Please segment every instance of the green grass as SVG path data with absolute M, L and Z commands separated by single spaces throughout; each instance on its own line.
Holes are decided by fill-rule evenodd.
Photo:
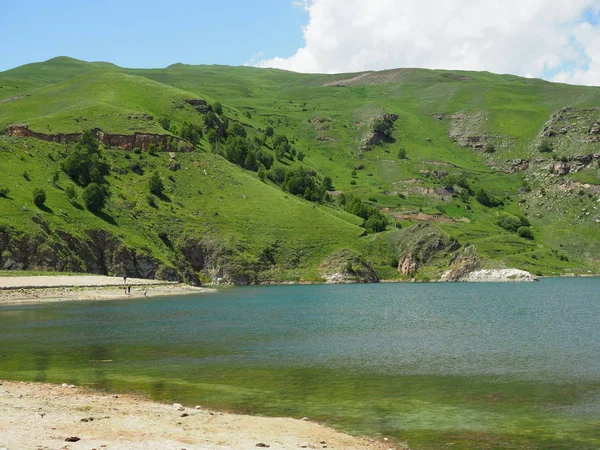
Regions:
M 537 206 L 527 209 L 547 182 L 534 181 L 531 194 L 519 194 L 524 176 L 539 181 L 539 167 L 509 175 L 497 169 L 513 158 L 540 158 L 537 148 L 538 136 L 550 115 L 566 106 L 583 107 L 599 104 L 599 88 L 571 86 L 490 73 L 409 69 L 376 72 L 337 88 L 331 85 L 355 78 L 357 74 L 307 75 L 277 70 L 245 67 L 173 65 L 165 69 L 125 69 L 106 63 L 88 63 L 67 58 L 57 58 L 0 73 L 0 129 L 11 124 L 24 124 L 42 133 L 68 133 L 96 127 L 111 133 L 147 132 L 167 135 L 159 120 L 167 117 L 177 129 L 186 121 L 201 125 L 203 118 L 183 100 L 201 98 L 222 103 L 228 119 L 245 124 L 252 138 L 268 125 L 291 139 L 293 147 L 306 154 L 304 162 L 285 160 L 287 168 L 304 166 L 331 177 L 336 190 L 378 200 L 373 204 L 392 214 L 420 211 L 443 215 L 457 221 L 450 225 L 438 225 L 464 244 L 471 243 L 490 261 L 553 274 L 597 268 L 598 236 L 592 197 L 584 204 L 593 214 L 573 222 L 577 211 L 566 203 L 567 215 L 538 216 Z M 385 276 L 391 276 L 387 262 L 395 251 L 387 248 L 383 254 L 371 247 L 372 236 L 359 238 L 361 220 L 335 207 L 316 206 L 282 192 L 277 186 L 261 183 L 252 172 L 244 171 L 210 152 L 210 145 L 203 140 L 194 153 L 176 155 L 182 169 L 176 172 L 166 170 L 167 156 L 129 155 L 113 149 L 105 152 L 113 168 L 126 168 L 135 160 L 145 167 L 146 175 L 112 173 L 109 179 L 113 194 L 105 214 L 98 217 L 68 202 L 63 190 L 70 182 L 63 173 L 56 188 L 49 181 L 59 165 L 63 147 L 32 140 L 1 138 L 0 157 L 9 175 L 1 182 L 11 189 L 8 199 L 0 198 L 1 222 L 27 233 L 39 233 L 39 225 L 31 220 L 37 215 L 53 227 L 79 235 L 90 229 L 102 228 L 121 237 L 127 245 L 143 249 L 171 266 L 176 256 L 156 236 L 164 231 L 182 241 L 188 239 L 218 241 L 237 251 L 242 259 L 252 262 L 260 252 L 273 246 L 282 265 L 296 259 L 295 267 L 268 275 L 280 279 L 318 278 L 317 266 L 335 249 L 350 248 L 365 252 Z M 472 199 L 466 204 L 455 198 L 448 201 L 423 189 L 438 189 L 440 181 L 422 176 L 422 170 L 464 173 L 473 188 L 483 187 L 493 195 L 505 199 L 504 211 L 529 215 L 536 239 L 528 242 L 496 226 L 494 218 L 498 210 L 484 207 Z M 456 124 L 430 116 L 435 113 L 462 113 L 467 115 L 461 126 L 468 135 L 486 135 L 498 150 L 492 155 L 456 145 L 449 135 Z M 359 144 L 369 129 L 369 121 L 383 112 L 397 114 L 393 142 L 362 151 Z M 156 209 L 147 204 L 147 176 L 156 168 L 166 184 L 168 201 L 158 200 Z M 33 187 L 44 187 L 48 195 L 47 211 L 37 210 L 30 202 Z M 600 184 L 596 169 L 587 169 L 568 177 L 581 183 Z M 536 247 L 538 263 L 523 256 L 523 248 Z M 576 151 L 572 145 L 556 140 L 567 155 Z M 408 159 L 398 160 L 398 149 L 405 148 Z M 569 262 L 556 258 L 559 251 L 570 255 Z M 350 174 L 358 164 L 364 166 L 353 179 Z M 310 120 L 320 117 L 330 121 L 315 125 Z M 390 193 L 409 191 L 406 200 Z M 406 185 L 401 182 L 419 178 L 422 183 Z M 31 174 L 31 182 L 21 176 L 26 169 Z M 594 151 L 594 144 L 586 144 L 585 151 Z M 23 97 L 1 102 L 15 95 Z M 525 198 L 526 206 L 516 204 Z

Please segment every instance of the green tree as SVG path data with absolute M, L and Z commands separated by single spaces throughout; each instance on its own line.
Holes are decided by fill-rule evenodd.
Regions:
M 245 127 L 239 123 L 233 123 L 228 130 L 228 134 L 240 137 L 245 138 L 247 137 L 247 133 Z
M 259 168 L 257 173 L 260 180 L 264 182 L 267 174 L 265 166 L 262 163 Z
M 276 166 L 269 171 L 267 176 L 270 179 L 275 183 L 279 185 L 280 185 L 285 181 L 286 175 L 286 171 L 284 167 L 280 166 Z
M 4 186 L 0 186 L 0 197 L 7 198 L 10 191 L 10 190 L 8 187 Z
M 109 172 L 109 166 L 103 162 L 98 142 L 90 130 L 84 132 L 75 146 L 69 153 L 67 157 L 62 161 L 61 166 L 62 170 L 74 181 L 82 186 L 86 186 L 93 181 L 99 184 L 104 183 L 104 178 Z M 92 172 L 94 172 L 94 180 L 92 180 Z
M 157 171 L 156 171 L 154 172 L 153 172 L 149 180 L 149 189 L 151 193 L 155 195 L 160 197 L 163 193 L 164 189 L 164 185 Z
M 406 149 L 403 148 L 399 149 L 399 150 L 397 155 L 399 159 L 403 159 L 401 160 L 407 159 L 407 154 Z
M 274 134 L 274 128 L 272 126 L 268 126 L 265 130 L 265 135 L 268 137 L 272 137 Z
M 331 177 L 329 176 L 325 176 L 323 179 L 323 184 L 326 190 L 333 190 L 333 186 Z
M 101 185 L 96 183 L 91 183 L 83 190 L 83 200 L 85 204 L 87 209 L 94 213 L 98 212 L 104 208 L 109 196 L 109 192 L 105 185 Z
M 502 212 L 498 216 L 496 222 L 499 226 L 509 231 L 515 232 L 523 225 L 520 218 L 507 213 Z
M 46 200 L 46 194 L 44 190 L 40 188 L 34 188 L 33 191 L 33 202 L 36 206 L 40 208 L 43 207 Z
M 161 117 L 160 122 L 161 127 L 167 131 L 170 131 L 171 125 L 170 119 L 166 118 L 162 118 Z
M 215 113 L 220 116 L 223 115 L 223 108 L 221 104 L 222 103 L 216 102 L 213 108 Z
M 304 160 L 305 156 L 305 155 L 301 150 L 297 155 L 297 159 L 302 162 Z
M 503 203 L 502 201 L 497 199 L 490 195 L 484 190 L 484 189 L 480 188 L 476 190 L 475 196 L 476 200 L 483 205 L 489 207 L 496 207 L 502 205 Z
M 184 122 L 181 129 L 180 136 L 184 139 L 195 145 L 199 144 L 202 137 L 202 129 L 198 126 L 195 125 L 188 122 Z
M 387 220 L 384 215 L 377 214 L 373 214 L 367 219 L 365 225 L 365 229 L 370 233 L 375 233 L 385 231 L 387 224 Z
M 71 184 L 69 184 L 65 189 L 65 193 L 67 197 L 67 198 L 70 202 L 76 200 L 77 198 L 77 193 L 73 185 Z
M 517 229 L 517 234 L 521 237 L 532 240 L 534 237 L 532 232 L 531 229 L 525 226 L 522 226 Z

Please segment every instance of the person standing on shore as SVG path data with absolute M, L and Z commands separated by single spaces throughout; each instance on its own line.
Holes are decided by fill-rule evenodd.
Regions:
M 131 287 L 132 286 L 128 286 L 127 289 L 127 295 L 130 295 Z

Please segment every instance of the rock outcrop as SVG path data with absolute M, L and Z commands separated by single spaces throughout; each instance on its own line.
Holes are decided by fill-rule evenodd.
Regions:
M 440 281 L 454 282 L 463 281 L 465 277 L 469 276 L 469 274 L 479 269 L 481 265 L 481 260 L 475 247 L 471 245 L 456 253 L 450 261 L 450 269 L 441 277 Z
M 177 269 L 159 260 L 152 255 L 126 245 L 119 237 L 100 229 L 87 231 L 83 236 L 76 236 L 60 230 L 51 230 L 47 224 L 38 220 L 40 229 L 36 234 L 27 234 L 5 226 L 0 226 L 0 270 L 29 270 L 71 272 L 79 272 L 152 279 L 160 279 L 172 281 L 185 281 L 192 284 L 200 283 L 195 274 L 184 266 Z
M 370 263 L 361 255 L 353 250 L 343 249 L 332 254 L 323 262 L 319 268 L 322 277 L 329 283 L 375 283 L 379 281 L 374 269 Z
M 135 133 L 131 135 L 117 134 L 107 133 L 99 129 L 93 129 L 92 132 L 102 143 L 110 147 L 120 148 L 126 150 L 131 150 L 138 148 L 143 151 L 147 151 L 152 144 L 156 145 L 160 151 L 193 151 L 193 146 L 186 141 L 171 135 L 165 135 L 146 133 Z M 12 125 L 7 127 L 6 133 L 10 136 L 23 137 L 30 137 L 51 142 L 66 144 L 71 144 L 76 142 L 81 138 L 81 133 L 69 133 L 47 134 L 30 130 L 28 126 L 24 125 Z
M 459 281 L 474 282 L 531 282 L 538 281 L 537 278 L 527 271 L 515 269 L 493 269 L 491 270 L 480 270 L 472 272 L 465 276 Z
M 369 128 L 370 130 L 362 140 L 360 146 L 360 150 L 369 150 L 374 146 L 382 144 L 386 142 L 395 142 L 391 134 L 394 127 L 394 123 L 398 120 L 398 115 L 394 114 L 385 114 L 380 116 L 375 117 L 369 121 Z
M 444 260 L 450 258 L 453 252 L 460 248 L 459 243 L 454 239 L 446 235 L 433 225 L 429 223 L 421 223 L 416 225 L 402 230 L 401 235 L 400 244 L 398 248 L 398 271 L 404 276 L 413 276 L 421 267 L 438 261 L 442 265 L 446 265 Z

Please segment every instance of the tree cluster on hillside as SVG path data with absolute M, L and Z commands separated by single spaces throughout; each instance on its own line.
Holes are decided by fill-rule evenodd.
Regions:
M 181 129 L 180 135 L 181 137 L 194 145 L 199 144 L 203 136 L 202 128 L 200 126 L 196 125 L 186 122 L 184 122 Z
M 394 122 L 391 117 L 386 115 L 382 118 L 376 119 L 373 124 L 373 132 L 381 136 L 385 140 L 390 142 L 394 140 L 392 136 L 393 131 L 394 127 Z
M 317 175 L 316 171 L 307 169 L 300 167 L 286 172 L 282 187 L 286 191 L 296 195 L 301 196 L 307 200 L 315 202 L 321 202 L 326 194 L 327 191 L 323 182 Z
M 273 164 L 274 160 L 273 156 L 262 150 L 257 146 L 243 137 L 230 135 L 223 144 L 224 149 L 223 156 L 232 163 L 251 171 L 258 171 L 262 165 L 266 170 L 270 169 Z
M 475 196 L 476 200 L 483 205 L 489 207 L 496 207 L 501 206 L 505 203 L 500 199 L 496 198 L 487 192 L 482 188 L 476 190 Z
M 61 164 L 62 170 L 74 181 L 81 186 L 85 188 L 83 195 L 84 202 L 89 210 L 93 212 L 97 212 L 104 208 L 109 196 L 109 192 L 105 178 L 110 172 L 109 167 L 103 160 L 99 144 L 90 130 L 83 132 L 80 139 Z
M 356 216 L 360 217 L 365 220 L 364 226 L 369 233 L 384 232 L 388 224 L 388 218 L 376 208 L 363 202 L 360 198 L 351 194 L 346 194 L 342 193 L 338 197 L 339 204 L 344 207 L 345 211 Z
M 504 212 L 500 212 L 496 219 L 496 223 L 501 227 L 508 231 L 515 232 L 520 236 L 529 239 L 533 239 L 533 234 L 530 229 L 531 223 L 526 217 L 522 216 L 517 216 Z

